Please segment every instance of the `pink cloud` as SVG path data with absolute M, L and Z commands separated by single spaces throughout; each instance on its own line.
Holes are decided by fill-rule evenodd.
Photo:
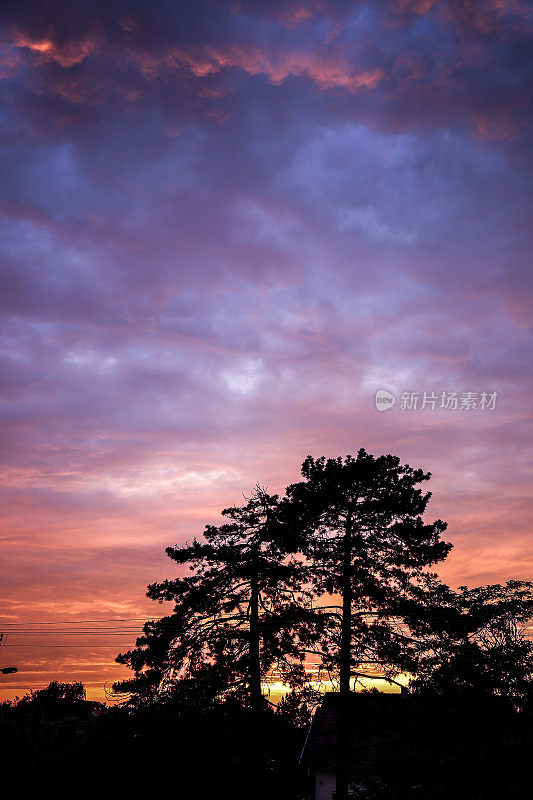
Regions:
M 341 57 L 300 52 L 275 53 L 243 46 L 232 46 L 224 49 L 211 47 L 201 48 L 182 48 L 174 49 L 161 56 L 139 51 L 135 56 L 135 60 L 144 76 L 153 80 L 161 71 L 187 69 L 196 77 L 203 78 L 226 70 L 239 69 L 252 76 L 265 75 L 273 84 L 281 84 L 291 76 L 308 78 L 320 89 L 342 88 L 351 92 L 376 88 L 384 76 L 383 68 L 358 69 Z
M 53 61 L 65 68 L 70 68 L 77 64 L 82 63 L 85 59 L 98 53 L 103 45 L 101 39 L 95 35 L 88 35 L 78 39 L 69 39 L 60 43 L 55 42 L 53 38 L 33 38 L 28 36 L 21 31 L 16 31 L 12 39 L 14 46 L 18 48 L 26 48 L 38 56 L 44 61 Z

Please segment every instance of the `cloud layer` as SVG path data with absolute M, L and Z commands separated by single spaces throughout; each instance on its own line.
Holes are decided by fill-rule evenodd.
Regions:
M 461 3 L 405 0 L 367 4 L 354 2 L 70 3 L 3 3 L 1 15 L 0 84 L 3 177 L 0 193 L 2 240 L 0 357 L 3 485 L 2 622 L 143 617 L 154 612 L 143 598 L 145 583 L 169 574 L 163 547 L 192 536 L 258 481 L 279 492 L 296 478 L 306 454 L 335 456 L 357 451 L 391 452 L 434 473 L 431 515 L 447 519 L 455 548 L 442 572 L 454 585 L 533 577 L 526 495 L 530 481 L 531 223 L 531 6 L 518 0 Z M 93 694 L 118 673 L 111 657 L 121 648 L 44 650 L 13 634 L 1 657 L 18 660 L 22 671 L 2 689 L 10 697 L 19 686 L 85 676 Z M 495 410 L 375 410 L 374 393 L 380 388 L 401 392 L 498 392 Z

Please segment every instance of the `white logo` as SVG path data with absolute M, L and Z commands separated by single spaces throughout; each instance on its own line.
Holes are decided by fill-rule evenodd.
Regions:
M 376 392 L 375 399 L 375 404 L 378 411 L 385 411 L 393 407 L 396 401 L 395 396 L 391 393 L 383 389 L 381 389 Z

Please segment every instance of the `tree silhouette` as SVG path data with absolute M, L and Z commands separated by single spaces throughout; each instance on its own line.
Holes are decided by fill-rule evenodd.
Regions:
M 290 532 L 282 519 L 278 497 L 257 486 L 253 496 L 242 506 L 225 509 L 222 513 L 230 521 L 220 526 L 205 526 L 205 542 L 195 541 L 182 547 L 168 547 L 166 553 L 179 565 L 187 565 L 190 574 L 150 585 L 147 595 L 158 602 L 174 601 L 173 614 L 145 624 L 144 635 L 137 640 L 136 649 L 117 657 L 117 662 L 131 666 L 135 672 L 135 679 L 116 684 L 116 689 L 132 691 L 138 697 L 148 697 L 167 692 L 182 692 L 202 703 L 211 699 L 232 694 L 258 710 L 263 704 L 261 681 L 273 667 L 277 667 L 283 680 L 294 685 L 302 683 L 305 677 L 303 662 L 305 655 L 299 643 L 298 631 L 304 632 L 310 596 L 303 583 L 305 575 L 302 563 L 291 555 Z
M 497 584 L 469 589 L 464 585 L 455 593 L 450 592 L 447 598 L 448 612 L 443 604 L 440 609 L 441 617 L 440 634 L 434 642 L 434 649 L 420 664 L 418 676 L 412 686 L 417 690 L 452 695 L 459 693 L 496 695 L 508 701 L 517 708 L 522 708 L 531 699 L 533 687 L 533 644 L 527 635 L 527 624 L 533 615 L 533 583 L 514 580 L 503 585 Z
M 20 710 L 29 712 L 46 720 L 52 720 L 61 719 L 67 716 L 83 717 L 88 715 L 92 706 L 100 704 L 86 702 L 86 694 L 84 686 L 81 682 L 67 683 L 53 681 L 45 688 L 32 691 L 17 702 Z
M 179 577 L 149 585 L 148 596 L 161 603 L 174 602 L 172 614 L 146 624 L 134 650 L 116 657 L 118 662 L 129 665 L 135 673 L 133 679 L 116 684 L 116 689 L 133 691 L 136 702 L 167 696 L 204 710 L 222 697 L 259 711 L 264 705 L 262 685 L 273 669 L 293 689 L 279 705 L 279 718 L 301 730 L 317 701 L 316 688 L 306 670 L 305 658 L 312 653 L 322 673 L 339 682 L 337 744 L 337 800 L 346 800 L 351 769 L 348 739 L 352 679 L 373 676 L 376 664 L 387 680 L 394 682 L 401 671 L 416 676 L 411 685 L 419 695 L 434 695 L 430 703 L 463 692 L 494 697 L 507 708 L 532 710 L 533 644 L 527 639 L 526 623 L 533 613 L 533 585 L 522 581 L 471 589 L 450 590 L 429 568 L 446 557 L 452 546 L 440 538 L 447 527 L 443 521 L 425 522 L 423 518 L 431 493 L 421 491 L 431 474 L 403 464 L 392 454 L 375 457 L 361 448 L 356 457 L 306 459 L 301 467 L 303 480 L 289 486 L 282 500 L 258 486 L 245 504 L 223 510 L 225 524 L 205 527 L 204 539 L 166 550 L 179 567 Z
M 447 526 L 441 519 L 429 524 L 421 520 L 431 494 L 422 492 L 417 486 L 430 479 L 430 474 L 401 465 L 397 457 L 388 454 L 376 458 L 361 448 L 356 459 L 348 455 L 345 460 L 307 457 L 302 466 L 303 481 L 288 487 L 287 496 L 291 507 L 292 524 L 300 533 L 300 548 L 306 556 L 316 595 L 340 597 L 339 603 L 318 609 L 329 619 L 318 649 L 324 667 L 332 674 L 338 674 L 341 695 L 350 691 L 350 679 L 363 664 L 381 663 L 387 675 L 415 667 L 418 650 L 415 632 L 429 631 L 430 613 L 438 595 L 446 589 L 427 568 L 445 558 L 452 546 L 439 538 Z
M 315 650 L 328 674 L 338 676 L 340 693 L 346 702 L 341 703 L 337 733 L 338 751 L 337 756 L 336 797 L 340 800 L 347 798 L 350 766 L 347 747 L 349 719 L 348 700 L 352 675 L 367 674 L 369 664 L 379 663 L 389 679 L 403 670 L 412 670 L 428 645 L 426 634 L 429 622 L 420 616 L 420 611 L 432 604 L 438 582 L 436 576 L 427 573 L 427 567 L 445 558 L 452 546 L 439 538 L 447 525 L 439 520 L 427 525 L 421 520 L 431 494 L 420 491 L 418 485 L 430 479 L 430 474 L 401 465 L 397 457 L 388 454 L 376 458 L 361 448 L 356 457 L 331 459 L 307 457 L 302 466 L 303 481 L 292 485 L 286 490 L 294 524 L 301 536 L 300 548 L 308 559 L 315 594 L 340 597 L 340 603 L 323 608 L 327 624 Z

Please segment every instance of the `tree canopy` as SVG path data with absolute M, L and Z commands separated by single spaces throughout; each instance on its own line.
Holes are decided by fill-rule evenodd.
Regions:
M 166 549 L 167 554 L 178 566 L 178 576 L 149 586 L 147 595 L 158 603 L 173 602 L 172 613 L 147 623 L 134 649 L 116 658 L 133 669 L 134 677 L 115 686 L 141 700 L 169 695 L 193 697 L 200 705 L 231 696 L 256 709 L 262 707 L 265 680 L 274 673 L 297 692 L 284 705 L 285 710 L 303 708 L 315 687 L 310 662 L 345 695 L 356 678 L 375 674 L 376 666 L 387 680 L 395 682 L 400 673 L 409 673 L 413 690 L 439 692 L 476 686 L 520 704 L 529 695 L 533 670 L 533 656 L 525 625 L 533 612 L 533 585 L 520 581 L 474 589 L 451 590 L 431 569 L 446 558 L 453 545 L 441 539 L 447 523 L 423 519 L 432 493 L 423 490 L 431 474 L 404 464 L 392 454 L 375 457 L 361 448 L 355 457 L 306 459 L 302 466 L 302 480 L 290 485 L 282 498 L 258 486 L 244 504 L 222 510 L 223 525 L 207 525 L 202 538 Z
M 166 553 L 181 567 L 187 566 L 187 574 L 149 586 L 148 596 L 160 602 L 173 601 L 173 614 L 144 626 L 144 635 L 138 639 L 136 649 L 118 657 L 118 661 L 129 665 L 137 672 L 134 680 L 120 684 L 118 688 L 150 696 L 153 692 L 192 691 L 200 698 L 232 694 L 257 707 L 261 707 L 262 697 L 261 681 L 275 665 L 284 681 L 295 686 L 304 679 L 304 654 L 299 644 L 298 631 L 303 632 L 308 615 L 311 591 L 305 586 L 305 568 L 291 551 L 289 530 L 283 521 L 278 497 L 257 486 L 252 496 L 242 506 L 225 509 L 221 514 L 230 521 L 220 526 L 206 525 L 203 542 L 196 540 L 181 547 L 168 547 Z
M 412 689 L 440 694 L 458 694 L 494 695 L 508 701 L 517 709 L 531 703 L 533 686 L 533 644 L 528 636 L 528 623 L 533 615 L 533 583 L 525 581 L 513 580 L 503 585 L 496 584 L 469 589 L 465 586 L 447 594 L 448 611 L 442 603 L 439 635 L 433 640 L 433 648 L 420 663 L 418 672 Z
M 380 663 L 388 674 L 415 669 L 417 656 L 427 641 L 419 635 L 423 632 L 421 612 L 432 603 L 437 591 L 438 580 L 427 568 L 444 559 L 452 546 L 440 538 L 447 525 L 440 520 L 428 524 L 422 518 L 431 494 L 418 487 L 429 479 L 431 474 L 400 464 L 400 459 L 389 454 L 376 458 L 361 448 L 356 458 L 348 456 L 344 459 L 307 458 L 302 465 L 303 480 L 288 487 L 287 496 L 294 524 L 301 533 L 300 548 L 308 560 L 314 594 L 339 600 L 324 608 L 328 621 L 317 650 L 323 667 L 332 675 L 338 675 L 340 692 L 349 692 L 350 679 L 359 666 Z

